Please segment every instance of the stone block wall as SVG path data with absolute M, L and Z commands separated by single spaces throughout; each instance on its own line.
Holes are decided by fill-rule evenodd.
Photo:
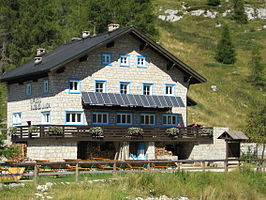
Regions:
M 129 35 L 125 35 L 115 41 L 115 46 L 108 48 L 104 46 L 88 53 L 88 60 L 81 62 L 77 59 L 72 61 L 65 66 L 65 72 L 58 74 L 54 72 L 49 73 L 49 77 L 40 79 L 36 81 L 32 81 L 32 96 L 25 96 L 25 84 L 19 84 L 17 83 L 8 85 L 8 125 L 12 127 L 12 113 L 17 112 L 22 112 L 22 125 L 26 125 L 26 121 L 31 121 L 33 125 L 41 123 L 41 111 L 51 111 L 51 116 L 52 124 L 65 124 L 65 111 L 83 111 L 81 94 L 69 94 L 68 87 L 68 82 L 70 78 L 76 78 L 81 80 L 81 91 L 94 92 L 95 80 L 105 80 L 106 84 L 107 92 L 112 93 L 119 93 L 119 82 L 122 81 L 130 82 L 130 92 L 133 94 L 142 94 L 142 83 L 153 83 L 153 95 L 164 95 L 164 90 L 165 84 L 176 84 L 176 96 L 181 97 L 186 106 L 187 85 L 184 81 L 184 75 L 177 67 L 167 70 L 167 60 L 154 51 L 149 47 L 142 51 L 139 50 L 140 41 Z M 112 53 L 112 66 L 105 66 L 101 64 L 101 53 Z M 130 67 L 120 67 L 119 58 L 120 54 L 126 54 L 130 55 Z M 137 68 L 137 55 L 147 56 L 147 68 Z M 186 107 L 172 108 L 171 112 L 181 114 L 183 118 L 184 124 L 186 124 Z M 31 107 L 35 99 L 41 100 L 41 108 L 37 110 L 32 110 Z M 43 94 L 43 80 L 49 80 L 49 94 Z M 88 124 L 86 117 L 84 125 Z M 44 107 L 49 104 L 49 108 Z
M 77 157 L 77 143 L 75 142 L 62 142 L 58 141 L 40 142 L 36 142 L 30 141 L 32 142 L 28 142 L 27 149 L 27 157 L 33 160 L 37 159 L 41 160 L 58 161 L 65 161 L 62 159 L 76 159 Z
M 203 143 L 198 143 L 193 145 L 193 143 L 187 143 L 190 149 L 192 144 L 192 148 L 189 157 L 189 159 L 195 160 L 200 159 L 225 159 L 226 157 L 226 142 L 222 139 L 217 139 L 223 132 L 228 130 L 229 128 L 214 127 L 213 134 L 213 141 L 214 142 L 205 144 Z

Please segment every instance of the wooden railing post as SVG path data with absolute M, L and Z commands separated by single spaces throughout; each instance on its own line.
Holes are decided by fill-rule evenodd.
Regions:
M 227 172 L 228 172 L 228 160 L 226 158 L 224 161 L 224 171 Z
M 34 184 L 37 185 L 38 183 L 38 166 L 36 163 L 34 166 Z
M 205 161 L 202 161 L 201 163 L 202 167 L 202 170 L 204 173 L 206 168 Z
M 77 162 L 75 168 L 75 181 L 78 182 L 79 178 L 79 162 Z

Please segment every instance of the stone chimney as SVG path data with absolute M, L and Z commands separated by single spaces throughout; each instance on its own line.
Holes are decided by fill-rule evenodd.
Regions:
M 117 29 L 121 26 L 118 24 L 108 24 L 108 31 L 112 31 Z
M 36 54 L 37 56 L 41 56 L 45 54 L 45 49 L 43 48 L 38 48 Z

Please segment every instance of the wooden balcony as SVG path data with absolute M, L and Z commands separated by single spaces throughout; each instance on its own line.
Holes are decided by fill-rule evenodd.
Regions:
M 137 142 L 141 141 L 145 142 L 154 142 L 158 141 L 163 142 L 168 142 L 203 141 L 212 141 L 213 133 L 213 129 L 209 127 L 185 127 L 179 128 L 179 133 L 174 136 L 169 136 L 166 132 L 167 127 L 143 127 L 143 134 L 138 136 L 130 136 L 128 133 L 128 126 L 102 126 L 103 132 L 103 136 L 93 136 L 88 130 L 93 126 L 76 126 L 54 125 L 39 125 L 34 127 L 34 131 L 28 126 L 22 126 L 16 127 L 11 134 L 11 138 L 13 142 L 22 142 L 42 140 L 56 140 L 79 141 L 94 141 L 98 142 L 103 141 L 130 142 L 136 141 Z M 60 131 L 56 133 L 51 131 L 51 127 L 58 127 Z

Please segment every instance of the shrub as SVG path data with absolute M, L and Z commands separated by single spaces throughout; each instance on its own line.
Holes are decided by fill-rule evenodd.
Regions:
M 93 127 L 89 129 L 89 133 L 93 136 L 94 136 L 98 137 L 103 136 L 103 129 L 100 127 Z
M 170 136 L 175 136 L 179 134 L 179 129 L 177 128 L 173 128 L 175 127 L 166 129 L 166 133 Z
M 132 128 L 128 128 L 128 134 L 131 136 L 142 136 L 143 134 L 143 129 L 142 128 L 134 127 L 130 127 Z
M 38 127 L 34 126 L 30 126 L 28 129 L 28 132 L 31 133 L 36 133 L 38 131 Z
M 51 126 L 49 128 L 49 132 L 53 133 L 54 134 L 58 134 L 62 133 L 62 128 L 61 127 Z

